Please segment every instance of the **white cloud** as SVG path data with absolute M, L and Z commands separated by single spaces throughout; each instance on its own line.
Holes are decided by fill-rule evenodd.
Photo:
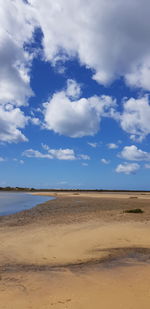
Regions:
M 107 146 L 109 149 L 117 149 L 118 147 L 118 145 L 114 143 L 108 143 Z
M 40 158 L 53 159 L 53 157 L 49 154 L 44 154 L 39 151 L 31 149 L 28 149 L 24 151 L 22 155 L 29 158 L 33 157 L 36 158 Z
M 4 1 L 0 0 L 0 69 L 0 137 L 0 141 L 7 142 L 13 142 L 26 141 L 27 139 L 23 134 L 20 129 L 24 128 L 27 123 L 27 118 L 19 107 L 23 105 L 27 105 L 28 98 L 32 96 L 33 92 L 30 86 L 30 69 L 32 58 L 31 51 L 29 54 L 25 48 L 25 43 L 30 43 L 32 39 L 35 27 L 35 23 L 32 16 L 31 8 L 25 4 L 25 2 L 18 0 L 11 1 L 7 0 Z
M 48 151 L 50 149 L 48 145 L 42 143 L 41 145 L 43 149 Z
M 81 90 L 80 86 L 75 80 L 69 79 L 67 81 L 67 85 L 66 94 L 69 98 L 73 99 L 77 99 L 79 98 L 81 94 Z
M 28 120 L 24 115 L 22 111 L 18 108 L 13 108 L 9 110 L 5 109 L 5 107 L 1 105 L 0 106 L 0 141 L 5 142 L 11 143 L 14 142 L 16 143 L 22 141 L 27 141 L 27 139 L 22 133 L 20 130 L 20 129 L 24 128 Z
M 93 135 L 98 132 L 101 119 L 101 117 L 108 115 L 110 110 L 115 104 L 115 100 L 108 96 L 95 96 L 88 98 L 82 98 L 75 101 L 71 101 L 67 95 L 67 91 L 60 91 L 62 92 L 55 93 L 48 103 L 44 103 L 45 127 L 48 129 L 60 134 L 72 137 L 81 137 L 89 135 Z
M 131 99 L 125 101 L 124 104 L 124 110 L 122 115 L 121 116 L 120 121 L 122 129 L 127 132 L 131 134 L 131 139 L 137 141 L 142 141 L 144 137 L 150 133 L 150 108 L 148 95 L 143 97 L 138 99 L 130 98 Z
M 149 55 L 147 56 L 145 56 L 144 60 L 136 63 L 135 64 L 133 63 L 131 72 L 126 74 L 126 78 L 127 82 L 131 87 L 134 86 L 141 88 L 143 88 L 147 90 L 150 90 L 150 59 Z
M 96 0 L 92 1 L 82 0 L 74 0 L 70 1 L 58 0 L 47 0 L 43 1 L 39 0 L 28 0 L 33 8 L 35 16 L 43 32 L 43 47 L 46 60 L 55 63 L 57 58 L 64 60 L 64 58 L 77 56 L 82 64 L 95 70 L 94 79 L 103 84 L 107 84 L 120 76 L 124 76 L 126 81 L 129 85 L 141 87 L 150 90 L 150 65 L 149 52 L 150 48 L 149 31 L 149 18 L 150 4 L 149 0 L 117 1 Z
M 82 160 L 90 160 L 90 156 L 89 155 L 81 154 L 77 156 L 79 157 L 78 158 Z
M 2 46 L 0 50 L 0 68 L 1 66 L 0 75 L 0 81 L 1 79 L 0 88 L 0 104 L 4 104 L 10 102 L 14 104 L 19 106 L 27 104 L 27 99 L 33 95 L 32 91 L 29 84 L 30 80 L 29 73 L 29 68 L 28 64 L 30 64 L 30 57 L 17 46 L 12 39 L 8 38 L 4 35 L 4 39 L 0 32 L 0 45 Z
M 27 104 L 27 98 L 33 95 L 30 85 L 30 76 L 29 72 L 32 58 L 30 54 L 24 49 L 24 44 L 31 41 L 35 27 L 35 25 L 30 7 L 26 5 L 23 1 L 16 0 L 12 1 L 7 0 L 3 1 L 1 0 L 0 3 L 0 63 L 1 70 L 0 71 L 0 104 L 4 104 L 10 102 L 18 106 Z
M 137 171 L 138 169 L 139 171 L 140 165 L 136 163 L 128 163 L 130 164 L 126 163 L 122 163 L 124 164 L 120 164 L 117 166 L 115 171 L 118 173 L 123 173 L 127 174 L 127 175 L 136 173 Z
M 103 164 L 109 164 L 110 162 L 111 161 L 104 158 L 102 158 L 101 161 Z
M 30 122 L 34 125 L 40 125 L 40 123 L 41 123 L 39 118 L 35 117 L 29 117 Z
M 134 141 L 132 142 L 141 143 L 142 142 L 145 136 L 141 135 L 142 136 L 132 134 L 131 136 L 130 134 L 130 140 Z
M 49 153 L 53 155 L 53 154 L 58 155 L 59 155 L 60 152 L 61 158 L 63 154 L 67 155 L 65 154 L 71 155 L 73 159 L 89 160 L 90 160 L 90 156 L 86 155 L 88 154 L 83 154 L 75 155 L 75 154 L 74 150 L 70 149 L 60 149 L 62 148 L 55 150 L 57 149 L 52 149 L 47 145 L 42 143 L 42 145 L 41 143 L 43 149 L 47 151 Z
M 91 142 L 86 143 L 93 148 L 95 148 L 99 145 L 95 142 L 96 143 L 92 142 L 94 143 Z
M 137 148 L 135 145 L 130 145 L 132 146 L 125 146 L 121 152 L 120 155 L 121 158 L 132 161 L 150 161 L 150 153 L 143 151 L 142 150 Z
M 63 160 L 75 160 L 76 158 L 75 153 L 73 149 L 49 149 L 48 152 L 54 159 Z
M 73 149 L 54 149 L 48 148 L 50 147 L 42 143 L 42 147 L 48 152 L 46 153 L 41 153 L 41 152 L 36 150 L 30 149 L 25 150 L 22 155 L 27 157 L 31 157 L 47 159 L 51 159 L 66 160 L 72 161 L 75 160 L 88 160 L 91 158 L 87 155 L 81 154 L 80 155 L 76 155 Z

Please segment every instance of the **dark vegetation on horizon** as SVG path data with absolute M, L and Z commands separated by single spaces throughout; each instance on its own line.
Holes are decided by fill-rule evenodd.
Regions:
M 51 189 L 38 189 L 34 188 L 20 187 L 12 187 L 9 186 L 5 187 L 0 187 L 0 191 L 10 191 L 19 192 L 17 191 L 23 192 L 21 191 L 28 192 L 144 192 L 142 193 L 150 192 L 149 190 L 115 190 L 97 189 Z

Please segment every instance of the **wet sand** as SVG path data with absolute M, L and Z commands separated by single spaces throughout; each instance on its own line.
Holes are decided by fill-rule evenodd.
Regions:
M 150 195 L 146 194 L 110 194 L 103 195 L 96 193 L 65 194 L 57 193 L 57 199 L 47 202 L 32 209 L 18 214 L 0 218 L 0 309 L 23 309 L 30 308 L 35 309 L 63 308 L 81 309 L 100 308 L 107 309 L 111 307 L 115 309 L 139 308 L 150 309 Z M 145 212 L 141 214 L 123 213 L 126 209 L 140 208 Z

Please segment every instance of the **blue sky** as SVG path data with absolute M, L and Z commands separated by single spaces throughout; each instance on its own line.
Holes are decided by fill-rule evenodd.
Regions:
M 149 1 L 136 0 L 123 2 L 119 0 L 112 1 L 96 0 L 92 1 L 78 0 L 47 0 L 11 1 L 1 1 L 0 17 L 0 63 L 1 67 L 0 76 L 0 186 L 21 186 L 41 188 L 123 189 L 149 190 L 150 170 L 150 107 L 149 103 L 150 81 L 150 48 L 149 13 L 150 5 Z

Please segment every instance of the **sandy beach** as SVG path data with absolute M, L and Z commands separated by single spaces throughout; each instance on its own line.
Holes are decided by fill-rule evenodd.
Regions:
M 53 192 L 40 194 L 48 194 L 57 198 L 29 210 L 5 217 L 0 217 L 0 309 L 7 309 L 48 309 L 52 308 L 56 309 L 63 308 L 81 309 L 100 308 L 107 309 L 111 307 L 115 309 L 140 308 L 149 309 L 150 305 L 150 211 L 150 193 L 85 193 L 59 193 Z M 144 212 L 140 214 L 130 213 L 124 211 L 140 207 Z

